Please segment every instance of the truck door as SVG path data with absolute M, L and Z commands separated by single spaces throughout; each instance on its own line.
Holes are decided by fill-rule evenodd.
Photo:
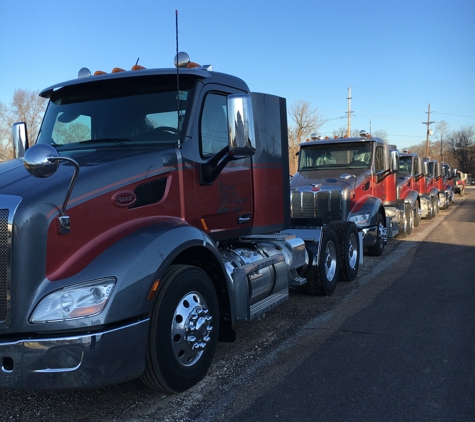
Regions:
M 375 157 L 374 161 L 375 171 L 375 179 L 373 195 L 379 198 L 384 202 L 386 199 L 387 194 L 386 189 L 386 174 L 384 155 L 384 147 L 378 144 L 375 149 Z
M 197 173 L 196 194 L 196 206 L 198 227 L 210 235 L 214 240 L 227 239 L 249 234 L 252 226 L 253 212 L 253 202 L 251 160 L 249 157 L 228 162 L 215 180 L 206 186 L 201 183 Z M 199 118 L 199 144 L 201 160 L 205 163 L 214 157 L 222 151 L 227 151 L 228 143 L 227 95 L 216 91 L 208 91 L 202 102 L 203 106 Z

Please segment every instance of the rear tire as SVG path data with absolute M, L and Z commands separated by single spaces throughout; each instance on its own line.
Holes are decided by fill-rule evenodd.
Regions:
M 353 222 L 345 221 L 335 221 L 330 223 L 330 227 L 334 230 L 337 235 L 340 253 L 340 267 L 339 280 L 344 281 L 353 281 L 356 277 L 359 269 L 360 253 L 360 248 L 358 231 L 356 226 Z
M 306 275 L 307 281 L 301 287 L 304 292 L 308 294 L 321 296 L 332 295 L 336 288 L 339 275 L 340 261 L 338 240 L 336 234 L 330 227 L 323 227 L 322 232 L 322 238 L 318 266 L 311 266 L 308 270 Z
M 150 388 L 171 393 L 182 392 L 190 388 L 204 378 L 210 366 L 215 353 L 219 329 L 219 312 L 217 296 L 213 285 L 208 275 L 200 268 L 184 265 L 170 267 L 160 284 L 162 286 L 158 294 L 151 317 L 150 326 L 149 342 L 146 355 L 146 367 L 141 379 Z

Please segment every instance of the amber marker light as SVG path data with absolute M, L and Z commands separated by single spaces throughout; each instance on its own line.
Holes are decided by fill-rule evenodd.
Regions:
M 159 285 L 160 281 L 160 279 L 158 279 L 154 281 L 148 295 L 147 300 L 148 301 L 153 299 L 155 295 Z

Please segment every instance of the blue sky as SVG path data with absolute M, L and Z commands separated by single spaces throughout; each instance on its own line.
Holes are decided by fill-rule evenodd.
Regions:
M 203 2 L 184 0 L 129 1 L 117 0 L 67 0 L 0 0 L 0 101 L 8 105 L 15 89 L 40 90 L 58 82 L 76 78 L 80 67 L 108 71 L 117 66 L 128 69 L 138 60 L 144 67 L 172 67 L 176 50 L 175 9 L 179 12 L 179 50 L 188 52 L 192 60 L 202 64 L 212 64 L 214 70 L 233 74 L 245 80 L 252 91 L 272 93 L 287 98 L 288 105 L 300 100 L 308 101 L 327 122 L 318 131 L 330 136 L 335 128 L 346 127 L 348 87 L 351 86 L 352 128 L 370 130 L 386 130 L 389 142 L 403 148 L 425 141 L 428 104 L 431 103 L 432 130 L 441 119 L 448 123 L 450 131 L 475 124 L 475 0 L 362 0 L 224 1 L 210 0 Z

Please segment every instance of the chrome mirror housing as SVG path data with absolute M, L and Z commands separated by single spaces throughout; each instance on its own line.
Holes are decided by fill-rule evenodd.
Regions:
M 57 171 L 60 161 L 55 159 L 59 156 L 55 148 L 47 144 L 35 144 L 26 151 L 23 158 L 26 170 L 35 177 L 44 178 L 51 176 Z

